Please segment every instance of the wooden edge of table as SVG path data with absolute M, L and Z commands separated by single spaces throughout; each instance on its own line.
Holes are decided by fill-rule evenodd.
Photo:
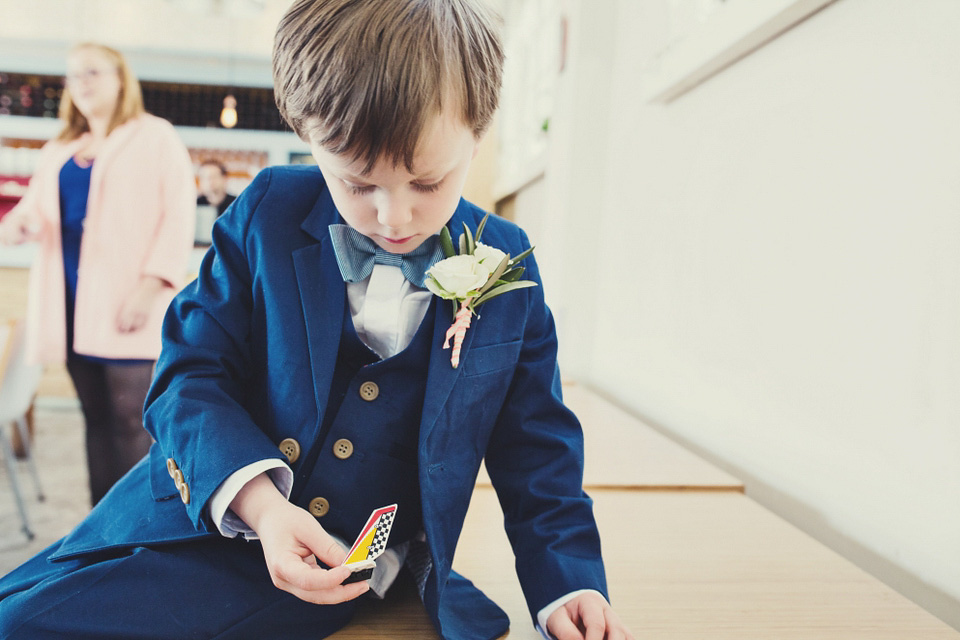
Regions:
M 643 492 L 728 492 L 745 494 L 745 487 L 741 484 L 717 485 L 671 485 L 667 484 L 657 485 L 611 484 L 585 483 L 582 486 L 585 491 L 610 491 Z M 480 489 L 494 489 L 488 477 L 477 481 L 475 488 Z
M 2 384 L 8 365 L 18 328 L 19 320 L 12 318 L 0 320 L 0 384 Z

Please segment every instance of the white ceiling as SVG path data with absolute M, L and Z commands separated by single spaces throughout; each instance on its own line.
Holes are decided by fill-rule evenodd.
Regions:
M 123 51 L 139 78 L 147 80 L 272 87 L 270 59 L 275 27 L 293 0 L 0 0 L 0 70 L 60 75 L 64 73 L 64 58 L 69 48 L 77 42 L 92 41 L 104 43 Z M 487 0 L 491 5 L 503 11 L 503 0 Z
M 113 46 L 125 53 L 138 75 L 144 79 L 270 86 L 269 62 L 275 26 L 292 0 L 29 0 L 0 0 L 0 66 L 3 70 L 63 74 L 65 52 L 76 42 L 97 41 Z

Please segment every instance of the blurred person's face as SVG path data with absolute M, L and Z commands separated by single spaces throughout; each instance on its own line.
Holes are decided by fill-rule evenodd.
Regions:
M 226 178 L 223 174 L 218 166 L 212 165 L 202 165 L 198 171 L 198 188 L 201 194 L 205 196 L 212 201 L 218 201 L 222 199 L 226 192 Z
M 66 81 L 73 102 L 82 115 L 88 119 L 107 118 L 112 117 L 116 109 L 121 88 L 121 80 L 117 68 L 107 56 L 96 49 L 82 48 L 68 55 Z

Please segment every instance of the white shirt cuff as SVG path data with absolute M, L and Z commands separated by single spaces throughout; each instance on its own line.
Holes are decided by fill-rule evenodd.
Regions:
M 404 542 L 399 545 L 385 550 L 382 555 L 375 560 L 376 566 L 369 582 L 371 592 L 379 599 L 383 599 L 388 589 L 392 586 L 404 564 L 408 543 Z
M 289 500 L 293 482 L 293 470 L 279 459 L 267 459 L 247 465 L 230 475 L 213 494 L 208 505 L 210 516 L 222 536 L 232 539 L 241 533 L 248 540 L 258 540 L 257 534 L 228 507 L 241 489 L 254 478 L 262 473 L 266 472 L 282 494 Z
M 596 593 L 602 597 L 604 596 L 595 590 L 589 589 L 581 589 L 567 594 L 559 598 L 547 605 L 538 612 L 537 617 L 537 630 L 545 640 L 556 640 L 546 630 L 546 624 L 548 619 L 553 612 L 577 596 L 584 593 Z

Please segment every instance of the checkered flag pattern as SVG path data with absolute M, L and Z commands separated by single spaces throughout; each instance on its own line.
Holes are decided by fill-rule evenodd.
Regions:
M 373 559 L 380 556 L 386 548 L 392 523 L 395 515 L 395 510 L 381 516 L 376 526 L 374 537 L 368 549 L 367 559 Z
M 374 560 L 385 550 L 397 509 L 397 505 L 393 504 L 373 511 L 360 534 L 349 551 L 343 564 L 347 565 L 365 561 Z

